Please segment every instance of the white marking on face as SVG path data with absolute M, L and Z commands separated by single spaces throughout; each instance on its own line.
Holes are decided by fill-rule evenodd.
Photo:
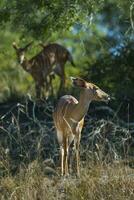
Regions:
M 24 60 L 24 55 L 21 55 L 20 60 L 20 64 L 22 64 Z

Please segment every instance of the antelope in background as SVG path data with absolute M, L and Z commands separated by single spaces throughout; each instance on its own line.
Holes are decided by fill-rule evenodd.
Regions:
M 110 99 L 109 95 L 100 89 L 99 87 L 80 78 L 73 78 L 72 76 L 72 79 L 73 85 L 81 89 L 79 100 L 78 102 L 77 99 L 70 95 L 66 95 L 61 97 L 57 105 L 53 114 L 54 123 L 56 128 L 58 142 L 60 146 L 61 160 L 61 175 L 68 175 L 68 168 L 69 150 L 71 143 L 74 142 L 74 146 L 76 163 L 76 168 L 77 176 L 81 175 L 80 174 L 79 167 L 79 148 L 81 136 L 81 132 L 84 124 L 84 118 L 88 110 L 91 101 L 102 101 L 106 102 L 110 100 Z
M 65 73 L 64 66 L 68 59 L 70 61 L 73 66 L 74 66 L 73 60 L 71 55 L 67 49 L 60 45 L 56 44 L 50 44 L 44 47 L 44 46 L 42 43 L 41 46 L 43 46 L 43 50 L 36 55 L 32 58 L 28 60 L 25 55 L 26 52 L 29 46 L 30 47 L 32 43 L 33 42 L 28 43 L 25 47 L 21 48 L 17 46 L 15 42 L 14 41 L 13 46 L 15 50 L 20 64 L 23 68 L 26 71 L 31 74 L 35 82 L 36 97 L 41 99 L 41 95 L 44 88 L 48 91 L 51 86 L 51 90 L 53 90 L 52 87 L 52 80 L 53 74 L 57 74 L 60 77 L 61 81 L 59 91 L 65 86 Z M 53 65 L 56 65 L 55 69 L 54 67 L 53 69 Z
M 57 74 L 60 78 L 61 82 L 60 80 L 60 84 L 59 91 L 61 91 L 65 86 L 65 65 L 68 60 L 72 65 L 73 66 L 75 66 L 71 53 L 64 47 L 63 46 L 56 43 L 53 43 L 46 45 L 42 43 L 39 43 L 40 46 L 43 47 L 43 53 L 49 58 L 50 64 L 51 66 L 55 65 L 55 68 L 53 68 L 53 73 Z
M 46 86 L 46 90 L 48 88 L 47 85 L 47 80 L 48 76 L 51 72 L 52 70 L 50 62 L 47 56 L 42 52 L 36 55 L 32 58 L 28 60 L 25 55 L 26 52 L 29 46 L 30 47 L 32 43 L 33 42 L 28 43 L 25 47 L 21 48 L 17 46 L 15 42 L 13 44 L 14 49 L 15 49 L 18 60 L 18 61 L 23 68 L 26 72 L 30 73 L 33 78 L 35 82 L 36 97 L 41 99 L 42 91 Z

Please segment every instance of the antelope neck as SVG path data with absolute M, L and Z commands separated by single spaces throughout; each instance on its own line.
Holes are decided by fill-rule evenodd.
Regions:
M 85 89 L 81 91 L 79 101 L 74 110 L 74 113 L 72 117 L 71 117 L 73 120 L 78 122 L 82 120 L 83 116 L 84 117 L 88 110 L 89 106 L 91 102 L 90 98 L 89 100 L 89 95 L 86 89 Z

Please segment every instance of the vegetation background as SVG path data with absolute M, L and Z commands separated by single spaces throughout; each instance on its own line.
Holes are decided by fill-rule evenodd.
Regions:
M 56 0 L 0 0 L 0 104 L 0 191 L 1 199 L 111 199 L 134 199 L 134 173 L 133 169 L 134 165 L 134 95 L 134 63 L 133 59 L 134 55 L 134 0 L 92 0 L 88 1 L 76 0 L 68 0 L 64 1 Z M 55 95 L 48 98 L 41 107 L 36 104 L 34 90 L 34 83 L 30 75 L 23 70 L 17 62 L 16 56 L 12 44 L 14 40 L 21 46 L 33 40 L 35 44 L 29 49 L 28 56 L 30 58 L 42 49 L 38 46 L 39 40 L 45 43 L 56 42 L 63 45 L 71 51 L 77 67 L 73 68 L 68 62 L 66 66 L 67 85 L 64 93 L 70 93 L 78 97 L 80 91 L 72 89 L 68 76 L 79 76 L 95 83 L 102 88 L 114 98 L 109 105 L 93 103 L 85 120 L 85 125 L 82 137 L 81 146 L 81 178 L 78 180 L 71 176 L 67 179 L 60 179 L 59 174 L 59 153 L 51 114 L 56 101 L 56 97 L 59 80 L 57 76 L 53 83 Z

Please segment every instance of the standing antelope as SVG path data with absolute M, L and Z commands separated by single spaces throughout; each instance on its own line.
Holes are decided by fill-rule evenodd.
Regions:
M 20 64 L 23 68 L 23 69 L 29 73 L 30 73 L 33 78 L 35 82 L 36 97 L 39 98 L 41 98 L 42 90 L 45 86 L 47 90 L 48 88 L 48 77 L 52 71 L 52 66 L 49 59 L 47 55 L 45 55 L 43 51 L 42 51 L 32 58 L 28 60 L 25 55 L 25 53 L 27 50 L 30 45 L 31 47 L 32 42 L 31 42 L 24 47 L 22 48 L 18 47 L 14 41 L 13 46 L 16 52 L 18 59 L 18 60 Z
M 76 166 L 77 176 L 81 175 L 80 174 L 79 169 L 79 146 L 81 137 L 81 133 L 84 123 L 84 118 L 88 110 L 91 101 L 109 101 L 110 99 L 109 95 L 107 94 L 94 84 L 87 82 L 84 80 L 80 78 L 75 78 L 71 77 L 74 86 L 75 86 L 82 89 L 81 90 L 79 101 L 77 101 L 77 99 L 70 95 L 66 95 L 61 97 L 57 105 L 53 114 L 54 123 L 56 128 L 58 142 L 60 146 L 61 156 L 61 175 L 68 175 L 68 169 L 69 149 L 70 145 L 74 140 L 74 146 L 76 161 Z
M 27 50 L 30 45 L 31 47 L 32 42 L 31 42 L 24 47 L 23 48 L 19 48 L 14 41 L 13 46 L 17 55 L 19 63 L 20 63 L 24 70 L 31 74 L 35 82 L 36 97 L 39 98 L 41 97 L 41 93 L 42 89 L 44 89 L 45 85 L 47 90 L 48 90 L 50 86 L 52 91 L 52 78 L 54 73 L 58 75 L 60 77 L 61 81 L 59 91 L 63 88 L 64 88 L 65 82 L 65 75 L 64 66 L 68 59 L 70 61 L 73 66 L 74 66 L 74 63 L 71 55 L 67 49 L 60 45 L 56 44 L 51 44 L 44 47 L 43 43 L 43 50 L 39 53 L 29 60 L 26 58 L 25 53 Z M 53 65 L 55 65 L 56 63 L 56 66 L 53 70 Z M 49 83 L 48 81 L 49 79 Z
M 64 70 L 66 62 L 68 61 L 73 65 L 71 66 L 75 66 L 71 53 L 64 47 L 58 44 L 54 43 L 53 43 L 46 45 L 42 43 L 38 44 L 43 47 L 43 52 L 49 59 L 51 65 L 56 65 L 56 66 L 53 70 L 53 72 L 59 76 L 61 80 L 60 84 L 59 91 L 63 88 L 64 88 L 65 84 L 65 68 Z

